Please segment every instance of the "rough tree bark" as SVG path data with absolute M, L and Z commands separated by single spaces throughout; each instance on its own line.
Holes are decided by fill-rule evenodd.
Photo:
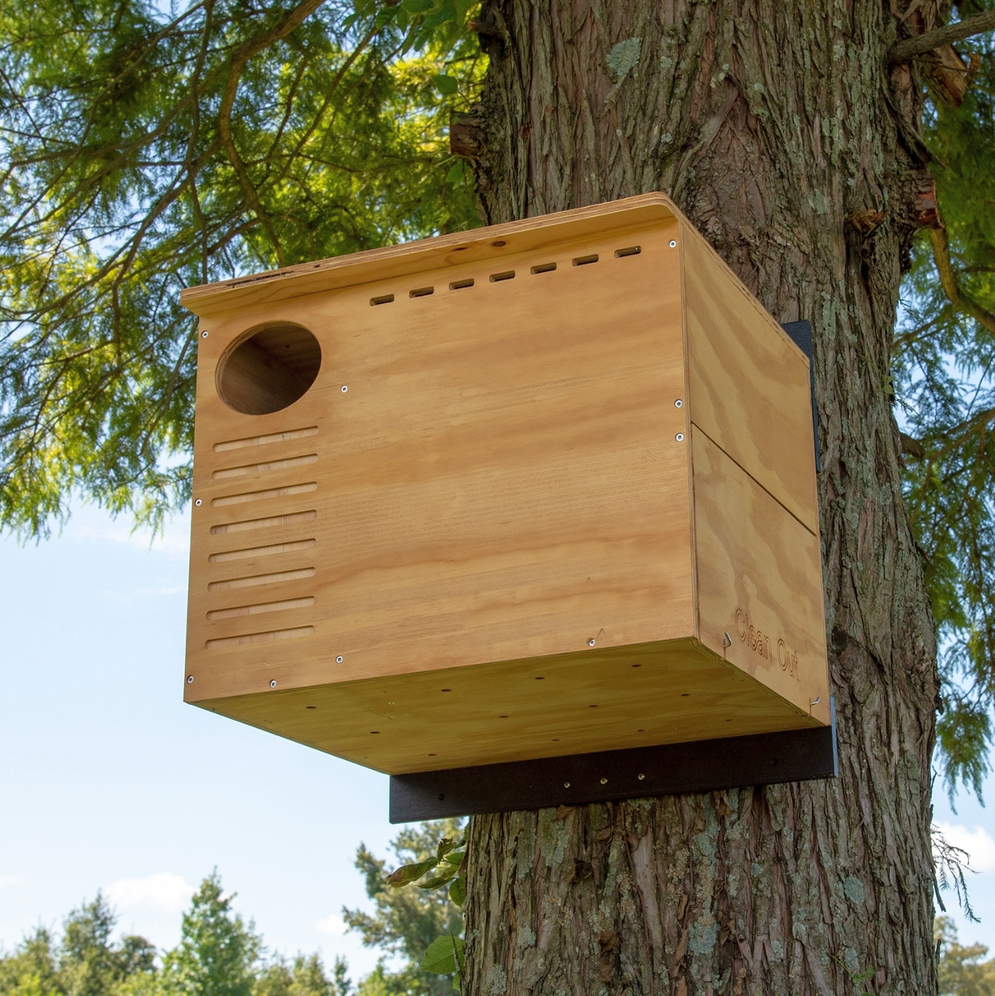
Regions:
M 898 286 L 914 227 L 914 203 L 927 159 L 918 135 L 920 92 L 908 66 L 889 67 L 887 53 L 898 37 L 936 26 L 944 12 L 933 4 L 883 0 L 626 0 L 487 0 L 478 26 L 492 61 L 479 109 L 478 187 L 486 219 L 494 223 L 660 189 L 668 192 L 778 320 L 813 320 L 823 467 L 819 482 L 831 675 L 837 708 L 841 770 L 838 780 L 475 818 L 471 822 L 465 991 L 473 996 L 675 994 L 935 993 L 930 825 L 930 766 L 937 687 L 934 635 L 917 554 L 901 499 L 898 433 L 891 409 L 889 363 Z

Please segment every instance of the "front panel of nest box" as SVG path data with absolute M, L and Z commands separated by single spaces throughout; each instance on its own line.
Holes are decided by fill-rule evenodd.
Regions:
M 465 264 L 454 254 L 436 267 L 317 292 L 217 313 L 203 324 L 198 375 L 186 698 L 225 712 L 224 699 L 383 680 L 404 695 L 405 681 L 435 671 L 552 658 L 584 662 L 586 655 L 689 637 L 694 633 L 687 416 L 678 221 L 664 216 L 657 224 L 516 251 L 500 240 Z M 321 739 L 267 711 L 263 703 L 250 720 L 309 743 Z M 333 741 L 323 747 L 392 771 L 403 767 Z M 538 692 L 530 677 L 520 696 L 532 702 Z

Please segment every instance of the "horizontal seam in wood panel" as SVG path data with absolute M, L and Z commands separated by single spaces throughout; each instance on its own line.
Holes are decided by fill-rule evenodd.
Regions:
M 713 438 L 692 418 L 691 423 L 694 427 L 734 464 L 752 481 L 808 532 L 814 537 L 818 539 L 818 532 L 813 530 L 760 482 L 738 461 Z M 816 518 L 818 521 L 818 513 L 816 509 Z

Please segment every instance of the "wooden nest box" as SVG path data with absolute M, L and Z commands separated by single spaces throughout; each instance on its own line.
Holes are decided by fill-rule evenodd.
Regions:
M 182 302 L 201 317 L 197 387 L 186 701 L 395 776 L 830 727 L 809 361 L 663 194 L 651 195 L 308 264 L 185 291 Z

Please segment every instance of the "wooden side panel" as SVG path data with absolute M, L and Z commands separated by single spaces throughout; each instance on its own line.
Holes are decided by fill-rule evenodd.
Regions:
M 699 638 L 704 645 L 822 724 L 830 722 L 821 559 L 818 539 L 695 426 L 691 426 L 694 489 Z
M 502 257 L 499 265 L 480 260 L 238 311 L 203 324 L 198 386 L 191 577 L 187 699 L 193 701 L 290 688 L 581 651 L 687 637 L 692 633 L 687 407 L 674 407 L 684 392 L 678 252 L 670 247 L 678 227 L 673 220 L 654 228 Z M 215 390 L 215 369 L 226 348 L 248 328 L 279 320 L 310 328 L 322 347 L 318 379 L 299 401 L 274 414 L 244 416 L 226 407 Z
M 808 360 L 747 291 L 718 256 L 688 224 L 682 224 L 681 231 L 687 314 L 691 420 L 814 533 L 819 529 Z
M 504 662 L 284 691 L 278 690 L 199 703 L 210 709 L 333 754 L 391 774 L 443 769 L 457 765 L 477 765 L 808 727 L 817 723 L 733 668 L 687 640 L 523 661 Z

